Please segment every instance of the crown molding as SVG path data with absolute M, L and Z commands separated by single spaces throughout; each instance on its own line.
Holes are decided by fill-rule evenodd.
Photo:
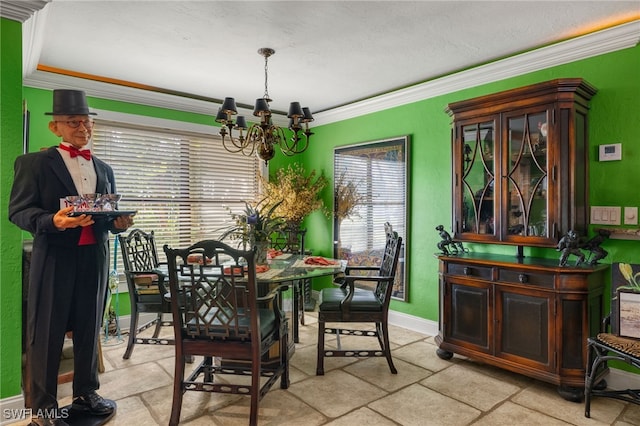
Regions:
M 323 112 L 314 114 L 316 125 L 328 124 L 434 97 L 548 68 L 636 46 L 640 41 L 640 19 L 625 24 L 596 32 L 500 60 L 423 83 Z
M 631 22 L 510 57 L 385 94 L 314 114 L 314 126 L 328 124 L 431 98 L 437 96 L 572 62 L 636 46 L 640 41 L 640 19 Z M 23 80 L 25 86 L 44 89 L 66 88 L 71 86 L 85 91 L 89 96 L 208 115 L 214 115 L 220 105 L 217 103 L 74 77 L 40 71 L 36 69 L 42 43 L 36 41 L 40 38 L 44 20 L 36 13 L 33 20 L 33 28 L 23 32 L 23 44 L 25 52 L 25 74 Z M 288 126 L 288 119 L 285 115 L 274 114 L 273 119 L 274 123 L 280 126 Z M 240 108 L 239 113 L 248 117 L 252 117 L 252 110 Z
M 44 8 L 51 0 L 33 0 L 35 1 L 27 0 L 3 0 L 0 4 L 0 17 L 23 23 L 29 19 L 34 13 Z

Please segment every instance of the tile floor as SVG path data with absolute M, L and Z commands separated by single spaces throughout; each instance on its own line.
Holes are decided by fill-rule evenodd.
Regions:
M 640 406 L 606 398 L 595 398 L 592 403 L 592 419 L 584 418 L 584 405 L 566 401 L 557 394 L 554 386 L 516 374 L 473 362 L 458 356 L 447 362 L 436 356 L 434 338 L 394 326 L 390 332 L 397 375 L 391 375 L 385 360 L 380 358 L 361 359 L 339 358 L 325 360 L 325 376 L 315 376 L 315 362 L 317 331 L 314 314 L 306 313 L 307 325 L 300 327 L 300 341 L 291 360 L 291 386 L 286 390 L 280 390 L 278 382 L 260 403 L 259 424 L 264 425 L 446 425 L 610 425 L 622 426 L 640 425 Z M 118 414 L 106 425 L 167 425 L 171 410 L 173 364 L 173 346 L 136 345 L 130 360 L 122 360 L 126 344 L 112 341 L 103 346 L 106 370 L 101 376 L 101 395 L 118 402 Z M 244 396 L 186 392 L 180 422 L 185 425 L 247 425 L 250 398 Z M 70 404 L 71 384 L 61 384 L 59 390 L 60 405 Z M 375 342 L 373 338 L 350 337 L 356 339 Z M 343 346 L 347 347 L 348 341 L 343 337 Z

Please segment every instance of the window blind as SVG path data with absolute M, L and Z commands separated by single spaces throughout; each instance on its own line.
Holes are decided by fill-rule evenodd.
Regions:
M 345 181 L 357 182 L 358 192 L 365 197 L 357 207 L 354 215 L 342 221 L 339 232 L 341 242 L 343 247 L 350 248 L 352 253 L 356 253 L 384 248 L 385 242 L 384 224 L 389 221 L 398 233 L 403 237 L 405 230 L 404 216 L 405 196 L 404 163 L 374 158 L 362 155 L 351 155 L 335 154 L 334 176 L 344 175 Z
M 97 120 L 93 134 L 93 152 L 99 158 L 107 162 L 114 170 L 117 192 L 123 195 L 118 205 L 120 210 L 137 210 L 134 227 L 155 232 L 159 257 L 164 260 L 163 244 L 168 244 L 173 247 L 185 247 L 199 240 L 219 237 L 221 228 L 229 225 L 231 221 L 229 210 L 240 213 L 244 208 L 244 201 L 254 200 L 259 189 L 259 162 L 257 158 L 226 152 L 218 136 L 175 131 Z M 118 261 L 120 272 L 122 267 Z

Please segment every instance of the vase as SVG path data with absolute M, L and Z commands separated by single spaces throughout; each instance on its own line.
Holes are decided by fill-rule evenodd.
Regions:
M 255 244 L 257 249 L 256 254 L 256 264 L 258 265 L 262 265 L 267 263 L 267 255 L 269 247 L 269 242 L 267 241 L 259 241 Z

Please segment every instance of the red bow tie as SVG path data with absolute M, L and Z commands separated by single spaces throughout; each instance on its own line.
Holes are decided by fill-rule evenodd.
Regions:
M 80 156 L 86 159 L 86 160 L 90 160 L 91 158 L 91 151 L 89 150 L 80 150 L 74 146 L 69 146 L 61 144 L 60 143 L 59 148 L 69 152 L 71 157 L 72 158 L 76 158 L 74 157 Z

